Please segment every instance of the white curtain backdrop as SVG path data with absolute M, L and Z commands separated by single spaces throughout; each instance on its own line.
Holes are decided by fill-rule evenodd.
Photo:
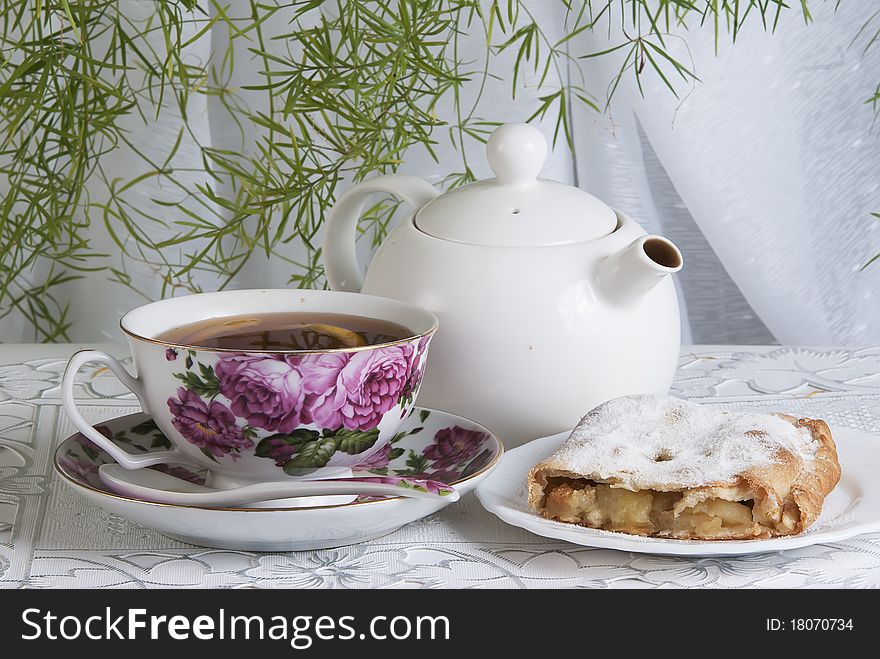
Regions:
M 577 184 L 639 220 L 649 231 L 667 235 L 681 247 L 687 264 L 678 278 L 685 343 L 880 344 L 880 263 L 863 271 L 859 270 L 880 248 L 880 223 L 869 214 L 880 209 L 880 144 L 871 106 L 864 104 L 880 80 L 880 46 L 863 53 L 863 44 L 850 45 L 860 28 L 880 6 L 874 1 L 812 4 L 814 23 L 806 27 L 798 10 L 785 13 L 775 34 L 766 34 L 756 20 L 750 21 L 733 46 L 723 38 L 717 57 L 712 27 L 695 28 L 668 42 L 680 60 L 691 63 L 702 82 L 681 86 L 678 99 L 654 75 L 645 76 L 644 99 L 627 75 L 604 115 L 574 105 L 574 151 L 557 144 L 543 176 Z M 116 323 L 124 311 L 162 293 L 162 272 L 130 261 L 125 268 L 142 298 L 97 272 L 67 285 L 65 294 L 71 302 L 72 340 L 91 341 L 120 339 Z M 256 135 L 240 133 L 215 98 L 193 95 L 188 113 L 197 135 L 184 138 L 174 167 L 190 168 L 187 184 L 205 183 L 196 142 L 247 152 Z M 502 76 L 513 69 L 510 61 L 498 60 L 493 69 L 502 79 L 489 81 L 479 114 L 497 121 L 522 121 L 535 110 L 537 96 L 547 92 L 526 88 L 511 102 L 509 81 Z M 144 126 L 139 116 L 130 118 L 130 139 L 161 163 L 182 122 L 169 108 L 156 125 Z M 287 286 L 290 264 L 257 255 L 233 283 L 233 288 Z M 441 137 L 437 164 L 418 149 L 409 154 L 401 171 L 439 183 L 460 158 Z M 615 56 L 582 60 L 586 86 L 601 100 L 620 65 Z M 563 3 L 533 0 L 532 12 L 553 38 L 565 35 Z M 241 44 L 230 85 L 240 87 L 259 81 L 259 65 Z M 164 188 L 151 179 L 139 185 L 137 201 L 163 212 L 154 200 L 179 200 L 182 190 Z M 222 53 L 226 37 L 220 26 L 210 40 L 198 40 L 186 55 L 201 63 Z M 137 175 L 143 165 L 120 148 L 107 166 L 127 180 Z M 609 46 L 600 32 L 583 32 L 569 44 L 574 53 L 596 52 Z M 31 336 L 20 317 L 0 319 L 0 337 L 5 342 L 28 340 Z M 115 251 L 103 225 L 94 224 L 90 233 L 96 251 Z M 132 17 L 148 16 L 151 3 L 120 0 Z M 244 101 L 257 110 L 265 102 L 259 91 L 241 91 Z M 244 0 L 228 0 L 230 16 L 248 14 Z M 279 34 L 289 29 L 280 18 L 265 26 Z M 194 275 L 207 291 L 217 286 L 215 278 Z M 474 34 L 474 57 L 480 57 L 483 34 Z M 485 162 L 477 147 L 468 157 L 473 164 Z M 89 193 L 101 199 L 106 193 L 96 188 Z M 288 256 L 301 259 L 294 244 Z M 489 175 L 488 166 L 481 166 L 477 175 Z M 578 75 L 571 67 L 563 76 Z M 180 256 L 169 250 L 170 262 Z

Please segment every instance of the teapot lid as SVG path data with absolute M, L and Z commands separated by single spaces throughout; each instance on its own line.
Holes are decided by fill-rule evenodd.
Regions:
M 537 178 L 545 163 L 548 151 L 547 142 L 540 130 L 528 124 L 512 123 L 500 126 L 491 135 L 487 144 L 487 157 L 496 177 L 472 183 L 437 196 L 422 207 L 415 216 L 415 225 L 421 231 L 437 238 L 468 244 L 505 247 L 547 246 L 589 241 L 610 234 L 617 226 L 617 214 L 599 199 L 573 186 Z

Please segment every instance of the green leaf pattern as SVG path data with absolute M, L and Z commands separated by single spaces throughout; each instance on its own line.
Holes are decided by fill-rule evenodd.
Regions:
M 300 473 L 304 470 L 315 469 L 326 466 L 336 451 L 336 440 L 333 438 L 324 438 L 303 444 L 298 453 L 290 460 L 285 464 L 283 468 L 286 473 L 295 475 Z

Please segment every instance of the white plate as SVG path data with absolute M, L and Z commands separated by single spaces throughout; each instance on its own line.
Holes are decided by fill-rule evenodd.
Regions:
M 191 544 L 218 548 L 257 551 L 296 551 L 344 546 L 372 539 L 392 532 L 404 525 L 438 511 L 451 503 L 447 498 L 421 499 L 397 497 L 361 498 L 348 504 L 305 508 L 280 507 L 270 508 L 212 508 L 151 502 L 117 494 L 105 486 L 98 476 L 99 465 L 113 462 L 113 458 L 78 433 L 63 441 L 56 450 L 54 468 L 73 490 L 90 502 L 114 514 Z M 452 414 L 416 407 L 402 424 L 399 433 L 392 439 L 387 456 L 373 456 L 362 475 L 421 476 L 453 485 L 462 495 L 470 491 L 497 466 L 503 448 L 497 437 L 479 424 Z M 141 453 L 163 450 L 171 444 L 146 414 L 136 413 L 97 424 L 99 430 L 127 452 Z M 204 483 L 204 474 L 179 465 L 171 467 L 173 475 Z
M 579 545 L 641 553 L 686 556 L 718 556 L 754 554 L 787 550 L 815 544 L 840 541 L 857 535 L 880 530 L 880 437 L 844 427 L 836 427 L 831 430 L 837 447 L 842 470 L 841 482 L 826 499 L 821 516 L 806 532 L 800 535 L 763 540 L 727 541 L 695 541 L 649 538 L 608 531 L 592 529 L 545 519 L 531 512 L 527 504 L 526 477 L 530 468 L 553 453 L 568 436 L 567 432 L 536 440 L 506 453 L 498 467 L 477 489 L 476 493 L 483 506 L 505 522 L 542 536 L 563 540 Z

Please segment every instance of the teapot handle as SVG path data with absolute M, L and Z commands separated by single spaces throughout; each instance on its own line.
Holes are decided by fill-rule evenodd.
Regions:
M 391 174 L 374 178 L 356 185 L 345 192 L 331 209 L 326 222 L 322 256 L 327 280 L 332 290 L 359 292 L 363 284 L 363 279 L 357 258 L 356 241 L 357 225 L 368 195 L 378 192 L 391 193 L 405 201 L 417 210 L 440 193 L 436 188 L 422 179 L 414 176 L 399 174 Z

